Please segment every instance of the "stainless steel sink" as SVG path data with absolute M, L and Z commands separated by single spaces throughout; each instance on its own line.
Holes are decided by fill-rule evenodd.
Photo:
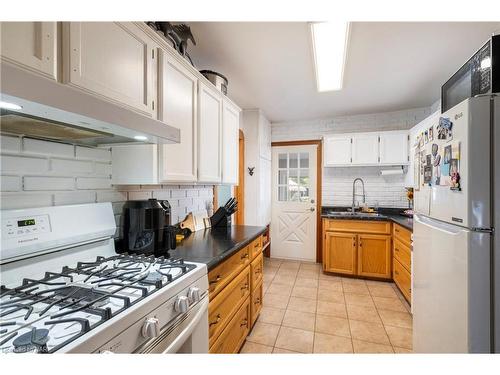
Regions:
M 331 211 L 333 212 L 328 212 L 328 215 L 337 216 L 342 216 L 361 217 L 376 217 L 383 216 L 378 213 L 375 212 L 371 213 L 362 212 L 340 211 Z

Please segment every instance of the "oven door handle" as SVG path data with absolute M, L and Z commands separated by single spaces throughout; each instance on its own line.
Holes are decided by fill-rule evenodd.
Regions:
M 195 314 L 190 322 L 183 331 L 183 332 L 178 335 L 172 342 L 162 353 L 165 354 L 172 353 L 176 353 L 191 335 L 200 322 L 205 313 L 208 308 L 208 295 L 199 302 L 200 306 L 196 314 Z

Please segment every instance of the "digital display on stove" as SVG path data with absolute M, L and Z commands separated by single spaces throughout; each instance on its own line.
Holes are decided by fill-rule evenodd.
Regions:
M 35 219 L 24 219 L 26 220 L 21 220 L 17 222 L 19 228 L 20 227 L 31 226 L 36 224 Z

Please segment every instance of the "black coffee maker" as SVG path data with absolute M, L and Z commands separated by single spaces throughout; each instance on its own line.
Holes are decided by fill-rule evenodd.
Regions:
M 177 231 L 175 227 L 171 226 L 171 208 L 169 202 L 165 200 L 149 199 L 150 200 L 132 201 L 127 201 L 124 206 L 122 215 L 123 235 L 120 247 L 121 252 L 126 252 L 130 254 L 139 254 L 160 256 L 164 256 L 168 257 L 168 250 L 176 248 L 176 240 L 175 236 Z

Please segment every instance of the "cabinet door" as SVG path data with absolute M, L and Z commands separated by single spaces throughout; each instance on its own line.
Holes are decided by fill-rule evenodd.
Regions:
M 240 110 L 233 105 L 229 101 L 225 100 L 223 102 L 223 123 L 222 146 L 222 183 L 237 185 L 238 181 L 239 149 L 239 118 Z
M 361 134 L 357 135 L 355 134 L 352 138 L 352 164 L 363 165 L 378 164 L 379 153 L 379 149 L 378 134 Z
M 404 132 L 395 131 L 397 132 L 388 132 L 380 133 L 380 164 L 395 165 L 409 164 L 408 155 L 408 132 L 404 131 Z
M 323 258 L 324 260 L 324 271 L 348 274 L 352 275 L 356 274 L 356 235 L 354 234 L 334 232 L 325 232 L 325 238 Z
M 200 82 L 199 83 L 198 101 L 199 99 L 198 134 L 199 141 L 198 144 L 198 181 L 208 183 L 221 183 L 220 143 L 222 116 L 222 100 L 221 93 Z
M 160 56 L 160 75 L 159 80 L 160 106 L 159 110 L 161 121 L 180 129 L 180 143 L 174 144 L 165 144 L 161 146 L 160 164 L 160 178 L 162 182 L 195 182 L 197 178 L 197 78 L 162 50 Z
M 104 22 L 72 22 L 63 24 L 63 37 L 64 79 L 66 83 L 107 99 L 154 118 L 154 102 L 156 98 L 156 87 L 153 87 L 156 63 L 154 57 L 155 44 L 133 23 Z
M 335 166 L 350 165 L 352 161 L 352 154 L 351 152 L 352 140 L 351 136 L 331 136 L 324 138 L 324 166 Z
M 0 26 L 1 41 L 0 43 L 1 47 L 0 51 L 2 59 L 12 64 L 46 76 L 47 78 L 56 79 L 57 65 L 57 22 L 2 22 Z
M 363 276 L 386 278 L 391 278 L 391 237 L 387 235 L 380 235 L 358 234 L 358 275 Z

